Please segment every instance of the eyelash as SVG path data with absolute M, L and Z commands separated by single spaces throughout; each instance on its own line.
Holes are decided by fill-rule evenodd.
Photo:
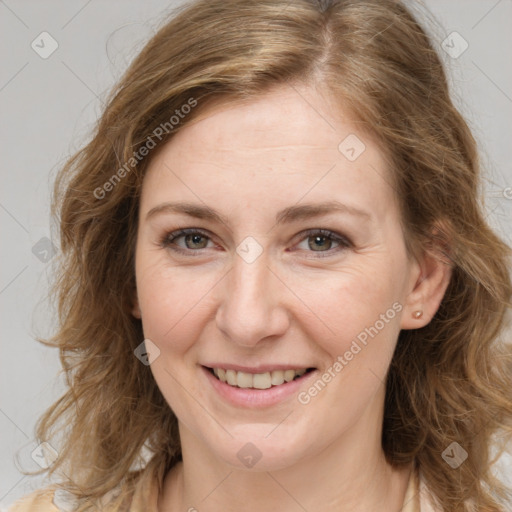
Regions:
M 302 237 L 299 241 L 315 236 L 319 236 L 327 238 L 339 244 L 336 248 L 325 251 L 306 251 L 320 254 L 314 258 L 320 258 L 332 256 L 333 254 L 348 248 L 352 247 L 353 244 L 345 237 L 338 234 L 332 231 L 324 229 L 311 229 L 302 233 Z M 189 235 L 198 234 L 210 240 L 211 238 L 206 231 L 196 228 L 185 228 L 167 234 L 161 239 L 160 243 L 161 247 L 170 249 L 175 252 L 188 255 L 193 255 L 190 253 L 200 253 L 193 256 L 199 256 L 202 250 L 206 248 L 196 250 L 180 248 L 174 244 L 175 240 L 184 236 Z M 326 255 L 319 255 L 323 253 Z

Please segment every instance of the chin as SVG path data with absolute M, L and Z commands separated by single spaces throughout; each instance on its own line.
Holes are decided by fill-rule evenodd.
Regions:
M 272 432 L 273 428 L 277 431 L 280 427 L 275 424 L 271 425 L 267 424 L 251 425 L 240 426 L 240 432 L 221 445 L 217 444 L 213 450 L 227 464 L 237 470 L 260 471 L 276 471 L 291 467 L 308 455 L 306 447 L 311 447 L 311 443 L 307 441 L 310 436 L 300 436 L 297 431 L 294 436 L 289 432 Z

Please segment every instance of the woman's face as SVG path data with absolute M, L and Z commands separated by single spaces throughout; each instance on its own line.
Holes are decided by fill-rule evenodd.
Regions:
M 253 102 L 226 104 L 205 110 L 198 119 L 184 128 L 153 158 L 143 182 L 136 254 L 137 303 L 133 313 L 142 317 L 144 334 L 155 357 L 150 366 L 161 392 L 179 420 L 182 443 L 193 440 L 207 455 L 241 468 L 278 469 L 317 455 L 330 445 L 363 442 L 376 447 L 380 441 L 385 378 L 400 329 L 409 327 L 407 299 L 418 278 L 420 268 L 406 253 L 395 192 L 382 156 L 376 145 L 314 89 L 283 86 Z

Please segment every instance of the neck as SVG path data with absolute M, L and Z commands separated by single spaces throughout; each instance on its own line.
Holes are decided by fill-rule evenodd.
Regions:
M 163 493 L 159 498 L 159 511 L 173 512 L 177 511 L 212 510 L 257 512 L 277 509 L 281 512 L 295 512 L 299 510 L 321 510 L 325 512 L 359 512 L 371 510 L 401 510 L 413 466 L 398 469 L 390 466 L 386 461 L 380 443 L 381 431 L 376 422 L 375 409 L 370 409 L 351 428 L 320 452 L 308 457 L 303 457 L 283 469 L 264 471 L 238 469 L 225 463 L 184 426 L 180 425 L 183 461 L 172 468 L 165 479 Z

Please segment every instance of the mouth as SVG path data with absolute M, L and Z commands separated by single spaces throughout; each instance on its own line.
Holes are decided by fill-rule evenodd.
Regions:
M 302 379 L 308 374 L 315 370 L 315 368 L 303 368 L 267 371 L 260 373 L 252 373 L 217 367 L 213 368 L 204 366 L 204 368 L 208 371 L 218 380 L 234 388 L 264 390 L 280 386 L 286 383 Z

